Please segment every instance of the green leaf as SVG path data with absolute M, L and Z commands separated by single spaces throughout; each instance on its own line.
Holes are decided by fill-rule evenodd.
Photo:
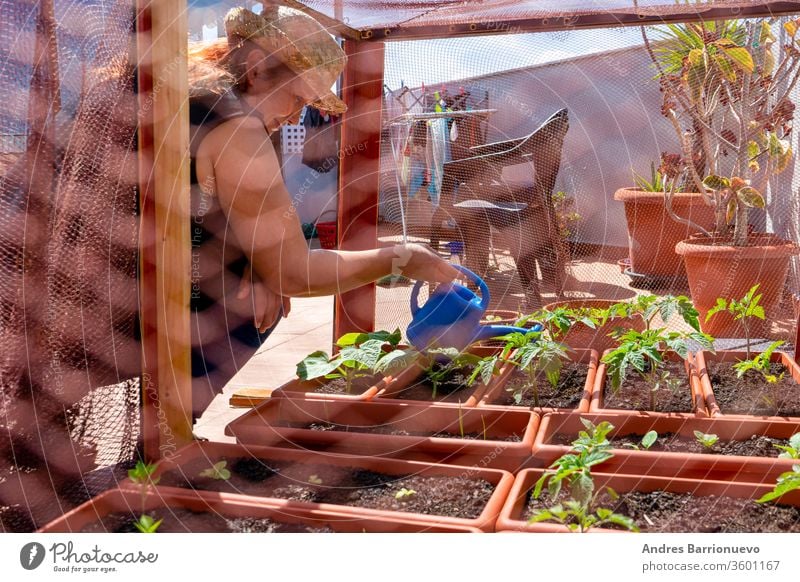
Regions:
M 707 312 L 705 320 L 707 322 L 715 315 L 720 312 L 725 311 L 728 307 L 728 302 L 723 298 L 717 298 L 716 303 L 711 309 Z
M 303 380 L 310 380 L 328 375 L 338 367 L 340 363 L 338 360 L 330 361 L 329 356 L 323 351 L 316 351 L 309 355 L 297 364 L 297 377 Z
M 800 451 L 800 432 L 796 433 L 790 437 L 789 442 L 790 446 L 795 449 L 799 451 Z
M 642 439 L 641 443 L 644 448 L 649 449 L 656 441 L 658 437 L 658 433 L 655 430 L 651 430 L 646 433 Z
M 603 521 L 625 528 L 630 531 L 636 532 L 640 531 L 638 527 L 635 523 L 632 518 L 620 514 L 612 513 Z
M 736 67 L 748 73 L 753 73 L 755 65 L 753 58 L 747 48 L 737 46 L 733 41 L 726 39 L 722 39 L 713 43 L 721 49 Z
M 723 190 L 730 187 L 730 182 L 727 178 L 715 175 L 709 175 L 701 182 L 706 188 L 711 190 L 718 191 Z
M 736 82 L 737 75 L 735 69 L 728 59 L 718 53 L 713 56 L 713 61 L 725 79 L 731 83 Z
M 357 344 L 360 337 L 366 339 L 366 334 L 358 332 L 352 332 L 344 335 L 339 338 L 335 344 L 339 347 L 347 347 L 352 346 Z
M 762 196 L 755 188 L 749 186 L 745 186 L 738 190 L 737 195 L 738 199 L 744 204 L 750 207 L 764 208 L 765 202 Z
M 386 373 L 393 370 L 406 368 L 413 363 L 419 355 L 415 350 L 396 349 L 380 357 L 375 367 L 375 371 L 381 373 Z

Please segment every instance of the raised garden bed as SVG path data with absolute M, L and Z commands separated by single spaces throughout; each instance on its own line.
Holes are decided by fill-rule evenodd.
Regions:
M 562 409 L 588 411 L 600 355 L 595 350 L 577 349 L 568 352 L 570 360 L 563 365 L 559 382 L 554 389 L 541 372 L 537 381 L 540 407 L 534 409 L 540 413 Z M 513 395 L 515 390 L 525 387 L 528 381 L 527 374 L 514 365 L 506 364 L 497 379 L 488 386 L 480 400 L 479 407 L 488 406 L 504 406 L 534 408 L 533 396 L 530 390 L 526 390 L 521 401 L 517 404 Z
M 608 437 L 613 446 L 614 457 L 599 467 L 603 471 L 635 474 L 642 472 L 653 475 L 719 479 L 737 478 L 759 483 L 774 482 L 777 475 L 790 469 L 797 460 L 776 458 L 780 452 L 771 443 L 786 445 L 790 437 L 800 431 L 800 424 L 755 419 L 745 420 L 722 418 L 698 418 L 691 415 L 655 415 L 635 413 L 600 414 L 573 413 L 550 413 L 543 417 L 534 445 L 534 458 L 538 465 L 547 466 L 560 456 L 572 450 L 571 443 L 581 431 L 585 430 L 580 418 L 588 420 L 596 425 L 607 419 L 615 428 Z M 720 440 L 708 449 L 698 442 L 694 431 L 707 435 L 716 435 Z M 641 444 L 642 437 L 653 429 L 659 435 L 655 443 L 647 450 Z M 630 448 L 626 443 L 635 444 L 639 449 Z M 751 453 L 761 453 L 756 456 L 745 456 Z
M 335 513 L 273 504 L 244 502 L 223 497 L 205 500 L 178 492 L 149 492 L 142 507 L 142 496 L 137 492 L 114 489 L 105 492 L 43 527 L 40 533 L 134 533 L 138 531 L 133 524 L 140 516 L 143 508 L 154 519 L 164 519 L 157 531 L 161 533 L 213 532 L 256 533 L 319 533 L 342 532 L 396 533 L 407 532 L 480 532 L 474 528 L 463 528 L 455 526 L 426 526 L 416 522 L 399 519 L 344 516 Z
M 685 360 L 673 352 L 664 353 L 665 367 L 677 386 L 672 387 L 665 385 L 660 386 L 656 392 L 656 409 L 651 411 L 649 402 L 650 398 L 651 386 L 641 375 L 631 370 L 617 392 L 613 391 L 610 379 L 607 374 L 607 365 L 601 362 L 597 371 L 589 411 L 594 412 L 644 411 L 662 413 L 691 413 L 699 417 L 708 417 L 703 391 L 694 379 L 697 374 L 694 361 L 694 356 L 691 352 Z
M 742 378 L 738 378 L 733 365 L 748 358 L 745 351 L 721 351 L 714 354 L 702 351 L 697 354 L 698 379 L 711 415 L 721 415 L 778 416 L 800 423 L 800 368 L 788 354 L 781 352 L 773 352 L 770 357 L 770 372 L 777 375 L 784 374 L 783 378 L 774 384 L 767 382 L 762 375 L 755 371 L 746 371 Z
M 218 498 L 222 494 L 272 500 L 284 500 L 285 506 L 330 511 L 351 516 L 400 518 L 422 523 L 467 526 L 490 531 L 513 480 L 511 474 L 502 470 L 434 464 L 385 458 L 358 457 L 297 450 L 205 442 L 195 442 L 182 449 L 174 456 L 159 463 L 155 476 L 159 479 L 158 490 L 191 492 L 202 500 Z M 229 479 L 216 479 L 200 475 L 224 460 L 230 473 Z M 133 482 L 126 481 L 122 488 L 139 488 Z
M 405 459 L 449 462 L 456 464 L 474 464 L 487 457 L 484 466 L 514 470 L 530 456 L 539 418 L 536 414 L 523 410 L 498 410 L 444 407 L 390 401 L 360 402 L 326 401 L 311 399 L 272 398 L 226 426 L 226 434 L 236 437 L 238 442 L 267 446 L 285 446 L 339 453 L 347 453 L 377 457 L 400 456 Z
M 620 497 L 615 501 L 602 492 L 598 498 L 601 506 L 610 508 L 633 519 L 642 532 L 728 533 L 741 532 L 761 533 L 774 532 L 800 532 L 800 491 L 795 491 L 783 496 L 779 504 L 758 504 L 754 501 L 771 490 L 773 486 L 752 483 L 604 473 L 593 473 L 596 491 L 603 491 L 610 486 Z M 549 504 L 543 497 L 539 500 L 532 500 L 531 491 L 535 483 L 545 472 L 541 469 L 528 469 L 519 473 L 496 525 L 496 531 L 515 531 L 556 533 L 569 531 L 565 526 L 555 523 L 528 523 L 527 519 L 533 509 L 542 509 Z M 598 528 L 589 531 L 610 532 L 619 530 Z
M 487 387 L 478 379 L 471 386 L 466 382 L 472 372 L 472 368 L 455 369 L 452 374 L 437 386 L 435 395 L 433 385 L 426 373 L 427 367 L 442 365 L 427 358 L 423 358 L 402 372 L 380 392 L 380 398 L 390 398 L 415 403 L 422 403 L 426 404 L 435 403 L 471 408 L 477 405 Z M 473 346 L 467 351 L 480 357 L 485 357 L 495 355 L 501 351 L 499 347 Z

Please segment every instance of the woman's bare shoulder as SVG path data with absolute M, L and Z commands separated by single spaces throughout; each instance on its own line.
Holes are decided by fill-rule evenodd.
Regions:
M 205 156 L 215 161 L 224 155 L 240 155 L 247 158 L 252 158 L 271 154 L 274 155 L 274 149 L 262 122 L 253 116 L 242 116 L 227 120 L 216 127 L 205 137 L 197 154 Z

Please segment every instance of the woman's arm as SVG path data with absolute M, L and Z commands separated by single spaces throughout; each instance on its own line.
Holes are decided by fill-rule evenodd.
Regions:
M 282 179 L 277 158 L 263 127 L 255 118 L 237 118 L 218 127 L 202 143 L 208 144 L 214 168 L 216 190 L 234 236 L 250 260 L 256 273 L 271 291 L 282 296 L 316 296 L 342 293 L 373 281 L 391 273 L 401 273 L 412 278 L 440 282 L 449 281 L 459 275 L 452 266 L 423 245 L 400 245 L 379 249 L 358 251 L 309 250 L 298 218 Z

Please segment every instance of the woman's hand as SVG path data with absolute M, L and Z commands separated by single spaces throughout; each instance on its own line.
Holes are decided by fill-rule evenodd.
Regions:
M 442 258 L 429 247 L 422 244 L 411 243 L 409 244 L 399 244 L 394 247 L 395 257 L 392 264 L 392 273 L 401 274 L 411 279 L 442 283 L 447 283 L 461 276 L 461 272 L 456 269 L 448 262 Z
M 258 329 L 259 333 L 263 333 L 275 324 L 281 316 L 287 317 L 291 309 L 290 298 L 273 293 L 256 277 L 254 277 L 249 264 L 245 269 L 237 295 L 237 299 L 246 299 L 251 296 L 254 316 L 254 326 Z

